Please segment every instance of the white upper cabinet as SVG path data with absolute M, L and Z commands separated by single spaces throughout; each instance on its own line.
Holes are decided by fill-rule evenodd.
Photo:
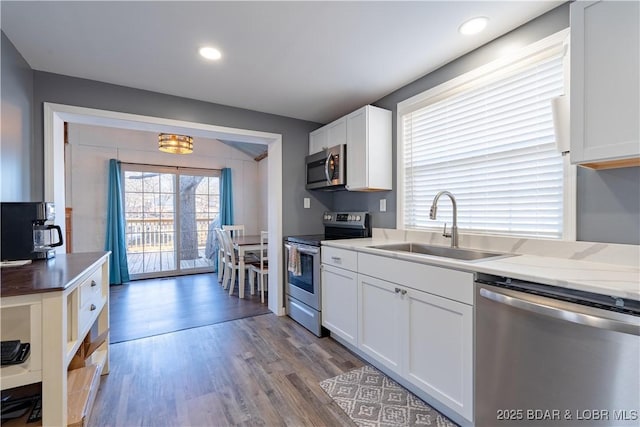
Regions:
M 328 147 L 328 130 L 326 126 L 313 131 L 309 135 L 309 155 L 319 152 Z
M 594 2 L 578 1 L 571 4 L 571 157 L 572 163 L 595 168 L 604 168 L 640 165 L 640 2 L 600 1 Z
M 346 118 L 342 117 L 326 126 L 327 130 L 329 148 L 337 145 L 346 144 L 347 140 L 347 125 Z
M 352 191 L 392 190 L 392 160 L 391 111 L 368 105 L 346 116 L 347 144 L 347 182 L 346 189 Z
M 346 126 L 346 117 L 339 118 L 333 122 L 314 131 L 309 134 L 309 153 L 310 155 L 321 151 L 327 148 L 342 144 L 346 144 L 347 133 Z
M 352 191 L 392 190 L 392 156 L 391 111 L 368 105 L 348 115 L 334 121 L 310 133 L 309 138 L 309 154 L 313 154 L 321 151 L 326 148 L 342 144 L 347 145 L 346 156 L 347 161 L 346 168 L 346 189 Z

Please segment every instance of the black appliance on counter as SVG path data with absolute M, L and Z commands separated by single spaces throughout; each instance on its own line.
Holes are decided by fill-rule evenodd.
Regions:
M 354 238 L 366 238 L 371 237 L 371 231 L 370 216 L 368 212 L 325 212 L 322 217 L 326 233 L 317 235 L 290 236 L 285 238 L 285 255 L 287 279 L 285 285 L 286 294 L 285 299 L 286 311 L 289 316 L 318 336 L 326 336 L 326 330 L 322 327 L 321 306 L 321 291 L 322 291 L 320 270 L 321 258 L 321 241 Z M 300 269 L 292 268 L 290 264 L 298 256 Z M 296 251 L 297 255 L 292 255 L 292 251 Z
M 55 204 L 50 202 L 1 202 L 0 207 L 0 260 L 5 261 L 49 259 L 55 256 L 55 248 L 63 244 L 62 232 L 60 226 L 53 224 L 55 217 Z

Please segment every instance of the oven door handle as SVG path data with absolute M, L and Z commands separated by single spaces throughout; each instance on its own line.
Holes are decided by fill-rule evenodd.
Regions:
M 631 318 L 632 322 L 625 322 L 617 320 L 609 319 L 589 314 L 566 310 L 542 304 L 532 302 L 488 290 L 484 288 L 480 288 L 480 295 L 492 301 L 537 314 L 582 325 L 629 334 L 640 335 L 640 322 L 635 322 Z
M 319 253 L 319 249 L 304 249 L 297 246 L 296 247 L 296 248 L 300 253 L 310 255 L 316 255 Z M 291 250 L 292 246 L 288 244 L 286 244 L 284 245 L 286 249 Z

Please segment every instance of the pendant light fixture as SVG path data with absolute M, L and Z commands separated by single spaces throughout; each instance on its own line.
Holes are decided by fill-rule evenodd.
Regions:
M 189 136 L 183 135 L 169 134 L 161 133 L 159 136 L 159 150 L 165 152 L 175 154 L 188 154 L 193 152 L 193 138 Z

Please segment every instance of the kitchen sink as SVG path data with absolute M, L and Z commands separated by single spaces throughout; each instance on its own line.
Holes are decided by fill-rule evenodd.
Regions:
M 469 249 L 453 248 L 449 247 L 435 246 L 425 244 L 408 242 L 408 243 L 389 244 L 372 246 L 370 248 L 392 251 L 399 252 L 404 252 L 449 258 L 468 261 L 478 260 L 501 256 L 511 256 L 511 254 L 484 251 Z

